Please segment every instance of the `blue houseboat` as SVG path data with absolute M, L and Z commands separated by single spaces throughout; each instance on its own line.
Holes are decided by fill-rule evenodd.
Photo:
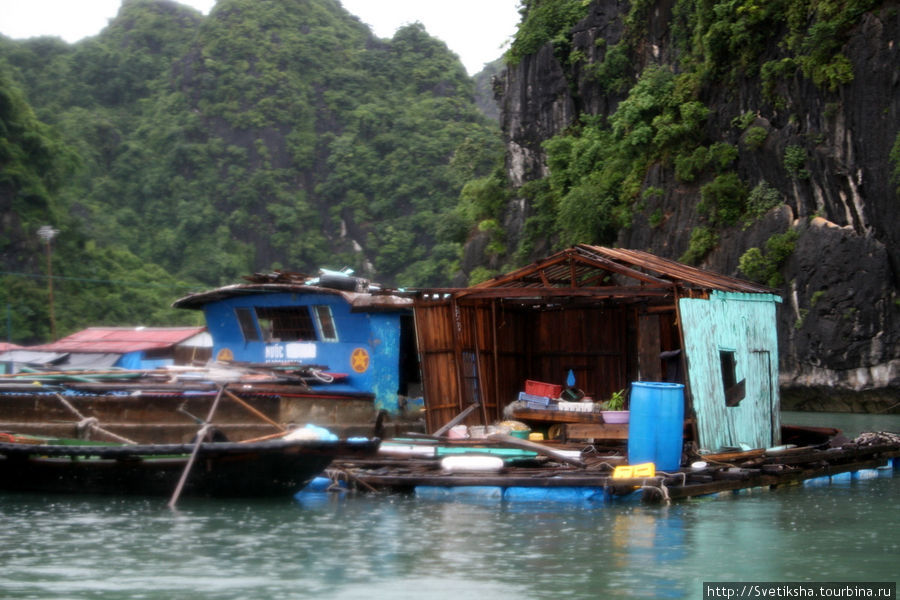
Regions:
M 419 373 L 412 313 L 412 299 L 384 291 L 364 279 L 342 272 L 322 270 L 318 277 L 282 272 L 254 275 L 245 283 L 226 286 L 181 298 L 174 303 L 174 307 L 202 310 L 213 342 L 212 357 L 219 362 L 264 364 L 272 367 L 298 365 L 309 367 L 315 375 L 307 396 L 329 399 L 343 398 L 367 401 L 373 413 L 383 410 L 394 417 L 406 413 L 408 399 L 419 397 Z

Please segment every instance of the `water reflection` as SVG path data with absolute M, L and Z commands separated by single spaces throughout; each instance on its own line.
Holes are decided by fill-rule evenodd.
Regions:
M 892 475 L 817 487 L 800 486 L 738 494 L 727 494 L 665 506 L 583 503 L 432 500 L 396 495 L 324 495 L 297 500 L 217 502 L 184 498 L 177 512 L 168 511 L 163 500 L 63 497 L 20 494 L 0 494 L 0 565 L 0 598 L 79 600 L 161 599 L 352 598 L 378 599 L 487 597 L 492 598 L 699 598 L 703 581 L 877 581 L 896 580 L 896 557 L 900 555 L 900 520 L 895 518 L 900 475 Z

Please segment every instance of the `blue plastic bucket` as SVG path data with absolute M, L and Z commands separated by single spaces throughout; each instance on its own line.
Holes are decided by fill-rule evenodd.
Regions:
M 656 382 L 633 382 L 630 397 L 630 419 L 628 441 L 628 464 L 654 463 L 658 471 L 677 471 L 680 467 L 683 442 L 684 402 L 683 384 Z

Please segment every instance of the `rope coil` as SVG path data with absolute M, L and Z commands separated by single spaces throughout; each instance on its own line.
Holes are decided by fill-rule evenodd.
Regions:
M 316 369 L 311 369 L 311 373 L 315 378 L 324 383 L 331 383 L 335 380 L 333 376 L 320 370 Z

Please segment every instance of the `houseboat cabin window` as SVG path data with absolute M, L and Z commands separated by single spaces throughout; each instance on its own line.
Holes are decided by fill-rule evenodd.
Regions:
M 317 339 L 312 318 L 307 306 L 290 307 L 256 307 L 256 313 L 263 335 L 263 340 L 267 342 L 290 341 L 313 341 Z
M 250 308 L 244 307 L 239 307 L 235 309 L 241 331 L 245 341 L 259 341 L 260 337 L 253 314 Z
M 338 337 L 330 306 L 326 305 L 316 305 L 314 309 L 322 341 L 338 341 Z

